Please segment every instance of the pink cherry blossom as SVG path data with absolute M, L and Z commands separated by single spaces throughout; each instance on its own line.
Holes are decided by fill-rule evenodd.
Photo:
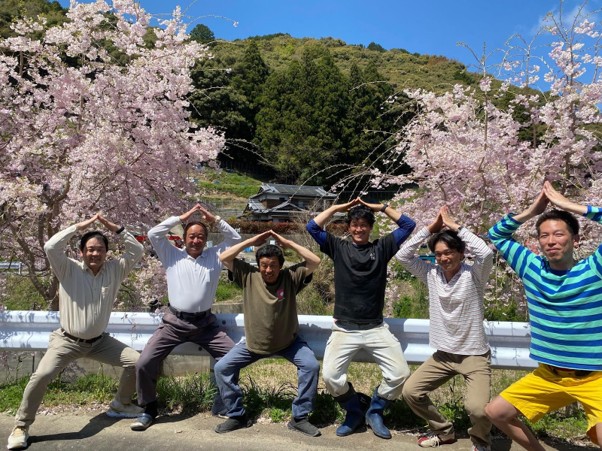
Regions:
M 217 130 L 196 128 L 190 120 L 187 98 L 192 89 L 190 70 L 196 59 L 208 57 L 207 48 L 187 39 L 179 8 L 155 30 L 157 40 L 154 46 L 148 46 L 143 39 L 152 18 L 133 0 L 114 0 L 112 4 L 100 0 L 93 3 L 72 2 L 65 24 L 45 30 L 44 23 L 28 19 L 12 26 L 19 36 L 0 41 L 6 51 L 0 58 L 0 244 L 0 259 L 16 259 L 26 264 L 32 281 L 48 300 L 56 300 L 56 286 L 41 283 L 50 271 L 42 248 L 45 241 L 58 230 L 101 211 L 110 219 L 142 232 L 168 215 L 187 210 L 191 201 L 185 193 L 195 193 L 194 174 L 199 164 L 215 160 L 224 143 L 224 137 Z M 107 13 L 114 18 L 109 25 Z

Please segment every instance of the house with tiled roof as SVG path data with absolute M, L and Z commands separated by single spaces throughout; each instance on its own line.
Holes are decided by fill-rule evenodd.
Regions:
M 252 221 L 290 222 L 298 220 L 307 220 L 308 216 L 316 212 L 321 212 L 333 204 L 337 196 L 325 190 L 321 186 L 294 185 L 267 183 L 262 183 L 258 194 L 250 197 L 243 213 L 244 217 Z

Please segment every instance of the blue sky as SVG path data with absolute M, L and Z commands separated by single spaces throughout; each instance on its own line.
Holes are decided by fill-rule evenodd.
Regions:
M 530 39 L 539 27 L 547 12 L 559 9 L 560 1 L 552 0 L 412 0 L 226 0 L 140 0 L 142 7 L 157 16 L 167 17 L 176 5 L 180 5 L 190 28 L 199 23 L 207 25 L 218 38 L 227 40 L 242 39 L 252 36 L 276 33 L 287 33 L 295 37 L 331 37 L 341 39 L 347 43 L 367 45 L 373 41 L 387 49 L 402 48 L 412 53 L 440 55 L 461 61 L 472 69 L 476 69 L 474 56 L 465 48 L 458 46 L 457 42 L 464 42 L 480 56 L 485 44 L 489 52 L 495 53 L 511 35 L 518 34 Z M 582 0 L 565 0 L 562 8 L 568 18 L 582 2 Z M 602 0 L 588 0 L 586 7 L 590 12 L 602 7 Z M 59 0 L 63 6 L 68 6 L 69 0 Z M 495 55 L 491 58 L 492 64 L 496 60 Z

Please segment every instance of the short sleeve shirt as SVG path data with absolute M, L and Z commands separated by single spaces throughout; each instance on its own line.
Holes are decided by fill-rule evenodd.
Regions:
M 309 281 L 311 277 L 306 277 L 305 262 L 281 270 L 277 282 L 271 285 L 266 284 L 257 268 L 239 259 L 234 259 L 233 264 L 233 281 L 243 288 L 243 303 L 245 332 L 247 348 L 254 353 L 267 355 L 272 354 L 288 347 L 295 339 L 298 333 L 298 323 L 296 303 L 296 296 Z

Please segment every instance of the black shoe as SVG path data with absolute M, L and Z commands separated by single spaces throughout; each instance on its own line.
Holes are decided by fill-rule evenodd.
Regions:
M 231 432 L 238 429 L 251 427 L 252 421 L 248 419 L 246 415 L 237 417 L 230 417 L 224 422 L 220 424 L 215 428 L 215 432 L 220 433 L 224 433 Z
M 307 418 L 302 418 L 297 420 L 293 419 L 289 421 L 287 425 L 289 429 L 295 430 L 300 432 L 309 436 L 316 437 L 322 435 L 318 428 L 313 425 L 309 422 Z

